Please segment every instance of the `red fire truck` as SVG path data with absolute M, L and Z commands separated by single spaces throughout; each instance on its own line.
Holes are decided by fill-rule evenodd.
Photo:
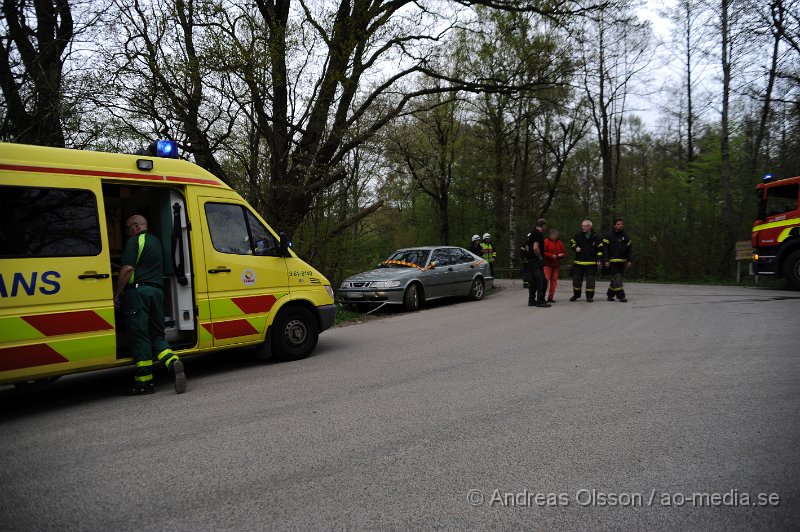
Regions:
M 774 275 L 784 277 L 790 286 L 795 289 L 800 289 L 800 176 L 778 180 L 773 179 L 769 173 L 756 188 L 758 203 L 758 218 L 754 223 L 752 231 L 752 246 L 754 250 L 754 273 L 761 275 Z

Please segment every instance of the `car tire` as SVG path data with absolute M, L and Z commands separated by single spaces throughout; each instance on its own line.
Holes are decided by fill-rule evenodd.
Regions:
M 800 290 L 800 250 L 792 253 L 786 258 L 783 264 L 783 269 L 782 274 L 788 285 L 795 290 Z
M 418 285 L 414 283 L 408 286 L 404 294 L 403 301 L 404 309 L 408 311 L 418 311 L 422 303 L 422 296 Z
M 281 310 L 272 327 L 271 333 L 273 352 L 278 359 L 286 361 L 299 360 L 305 358 L 313 351 L 317 344 L 319 336 L 319 325 L 315 316 L 310 310 L 300 306 L 291 306 Z
M 470 289 L 469 295 L 469 299 L 473 301 L 477 301 L 483 298 L 485 294 L 485 283 L 481 277 L 476 277 L 472 282 Z

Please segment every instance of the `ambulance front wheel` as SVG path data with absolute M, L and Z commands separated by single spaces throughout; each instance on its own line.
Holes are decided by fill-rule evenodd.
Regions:
M 272 347 L 275 355 L 281 360 L 297 360 L 305 358 L 313 351 L 317 344 L 319 336 L 319 326 L 316 318 L 310 310 L 300 306 L 290 306 L 282 310 L 275 320 L 272 330 Z

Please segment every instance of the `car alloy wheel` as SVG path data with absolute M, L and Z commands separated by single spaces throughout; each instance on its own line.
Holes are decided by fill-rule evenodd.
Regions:
M 473 280 L 470 292 L 470 298 L 473 300 L 481 300 L 485 293 L 485 286 L 484 282 L 481 278 L 477 278 Z

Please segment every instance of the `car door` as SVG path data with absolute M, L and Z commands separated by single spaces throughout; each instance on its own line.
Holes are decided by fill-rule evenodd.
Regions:
M 431 253 L 430 261 L 427 269 L 424 274 L 425 286 L 425 298 L 430 299 L 438 297 L 444 297 L 450 295 L 452 288 L 448 285 L 453 278 L 449 275 L 453 270 L 448 271 L 450 261 L 450 257 L 447 252 L 447 248 L 436 248 Z
M 463 296 L 468 294 L 471 286 L 475 271 L 474 260 L 466 251 L 460 248 L 451 248 L 449 251 L 451 257 L 452 263 L 451 267 L 454 275 L 453 286 L 454 295 Z
M 213 336 L 213 345 L 220 346 L 257 341 L 263 336 L 273 307 L 278 300 L 289 293 L 286 259 L 278 256 L 278 240 L 244 202 L 227 198 L 199 197 L 200 209 L 204 213 L 203 234 L 208 303 L 211 323 L 202 322 L 202 326 Z

